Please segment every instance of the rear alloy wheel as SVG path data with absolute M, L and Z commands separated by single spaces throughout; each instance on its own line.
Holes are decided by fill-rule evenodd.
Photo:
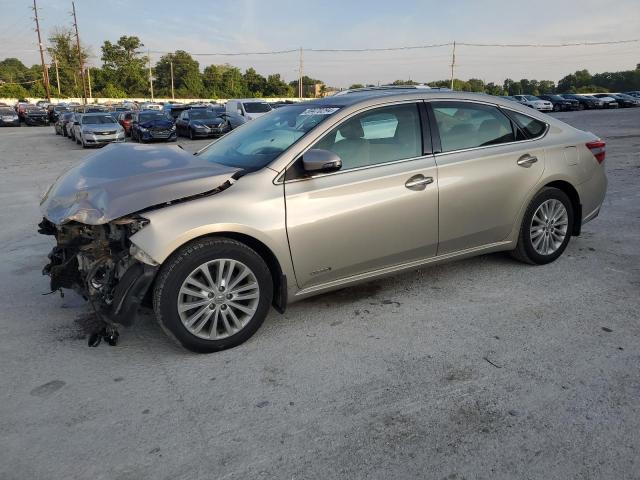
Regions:
M 573 210 L 571 202 L 564 192 L 556 188 L 546 187 L 536 195 L 525 212 L 516 249 L 511 253 L 515 258 L 527 263 L 539 265 L 549 263 L 557 259 L 564 251 L 569 242 L 571 235 L 571 227 L 573 223 Z
M 193 242 L 184 247 L 165 263 L 159 275 L 154 292 L 154 307 L 158 321 L 167 334 L 186 348 L 194 352 L 207 353 L 234 347 L 249 339 L 261 325 L 269 311 L 273 293 L 273 286 L 270 272 L 264 260 L 251 248 L 234 240 L 223 238 L 208 238 Z

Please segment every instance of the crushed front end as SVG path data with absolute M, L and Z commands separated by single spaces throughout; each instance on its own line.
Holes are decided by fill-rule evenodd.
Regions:
M 42 273 L 51 277 L 51 290 L 73 289 L 92 304 L 96 312 L 106 324 L 112 326 L 116 324 L 129 325 L 133 322 L 137 310 L 151 286 L 158 268 L 158 264 L 130 242 L 130 237 L 144 226 L 148 221 L 142 217 L 130 216 L 99 225 L 90 225 L 74 222 L 57 225 L 44 218 L 39 225 L 39 233 L 54 236 L 57 244 L 48 255 L 49 261 Z

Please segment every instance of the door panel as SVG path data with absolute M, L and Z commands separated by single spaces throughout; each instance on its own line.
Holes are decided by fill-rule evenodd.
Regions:
M 545 154 L 543 148 L 535 148 L 535 142 L 517 142 L 517 143 L 453 153 L 436 155 L 439 177 L 440 234 L 438 254 L 444 254 L 505 240 L 512 230 L 518 214 L 531 189 L 536 185 L 544 169 Z M 526 154 L 536 157 L 538 161 L 527 167 L 518 165 L 518 160 Z
M 287 229 L 292 257 L 298 285 L 302 288 L 401 263 L 435 256 L 438 239 L 438 212 L 437 169 L 432 155 L 415 159 L 321 176 L 306 180 L 285 183 Z M 433 182 L 421 189 L 409 188 L 404 184 L 416 175 L 433 178 Z

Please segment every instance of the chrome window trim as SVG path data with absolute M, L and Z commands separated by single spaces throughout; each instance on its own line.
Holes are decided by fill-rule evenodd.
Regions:
M 433 157 L 433 155 L 423 155 L 381 163 L 332 172 L 316 174 L 310 177 L 288 180 L 285 182 L 284 177 L 288 169 L 303 155 L 326 136 L 332 130 L 339 125 L 355 116 L 366 112 L 370 110 L 392 106 L 412 103 L 415 104 L 419 115 L 419 103 L 426 101 L 420 97 L 415 99 L 391 101 L 369 106 L 353 112 L 332 125 L 299 153 L 294 155 L 294 159 L 290 161 L 282 171 L 274 178 L 273 183 L 276 185 L 310 180 L 316 178 L 362 170 L 399 163 L 411 161 L 418 159 Z M 420 131 L 420 138 L 422 141 L 422 134 Z

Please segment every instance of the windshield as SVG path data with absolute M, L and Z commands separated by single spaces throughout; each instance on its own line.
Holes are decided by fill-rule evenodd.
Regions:
M 13 115 L 16 113 L 12 110 L 7 108 L 1 108 L 0 111 L 0 115 Z
M 263 116 L 246 124 L 224 136 L 197 154 L 208 161 L 251 171 L 259 170 L 267 165 L 295 143 L 310 130 L 339 110 L 339 107 L 324 107 L 304 106 L 300 105 L 274 110 L 271 114 Z
M 169 120 L 169 119 L 165 113 L 161 112 L 144 112 L 146 113 L 141 113 L 139 116 L 139 122 L 142 122 L 140 123 L 156 120 Z
M 83 115 L 81 119 L 81 124 L 112 124 L 116 122 L 111 116 L 107 115 Z
M 268 103 L 264 102 L 247 102 L 243 104 L 244 108 L 247 113 L 265 113 L 271 111 L 272 109 Z
M 564 100 L 564 98 L 563 98 L 558 95 L 548 95 L 549 99 L 558 101 L 559 100 Z
M 540 99 L 539 98 L 532 95 L 526 95 L 524 96 L 527 100 L 531 101 L 535 101 Z
M 215 112 L 203 109 L 194 109 L 190 111 L 189 115 L 192 120 L 213 119 L 217 117 L 217 115 Z

